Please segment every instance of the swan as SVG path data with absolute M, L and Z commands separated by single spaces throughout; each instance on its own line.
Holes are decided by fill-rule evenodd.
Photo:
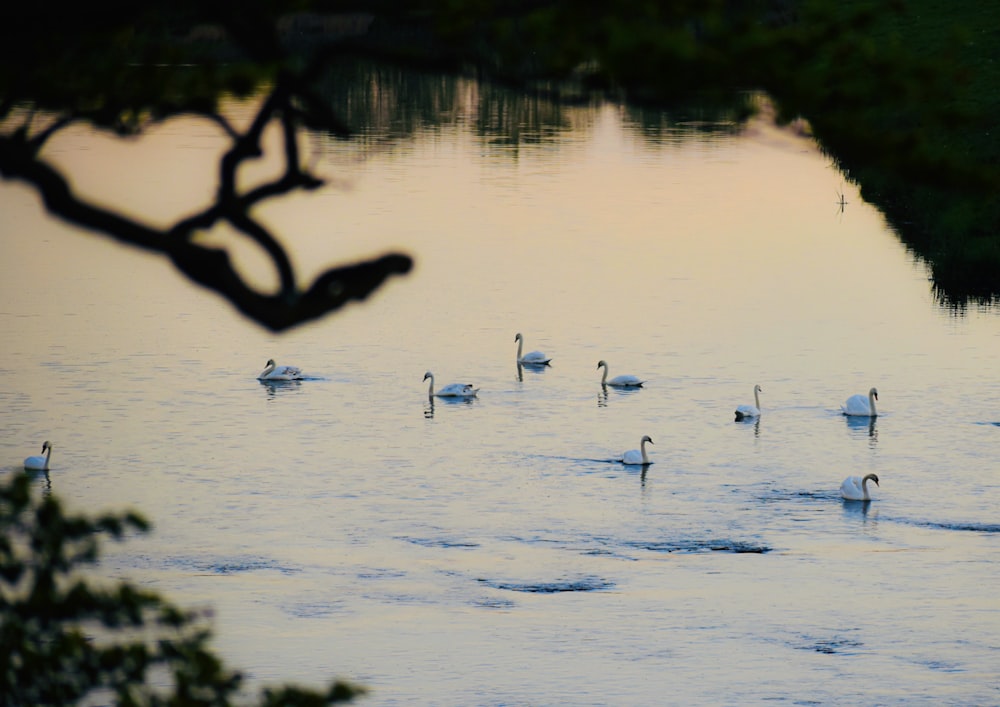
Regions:
M 841 409 L 843 414 L 849 416 L 876 417 L 877 414 L 875 402 L 878 398 L 878 390 L 873 386 L 869 391 L 867 398 L 860 394 L 853 395 L 847 399 Z
M 424 376 L 423 380 L 430 379 L 428 394 L 430 398 L 434 396 L 441 397 L 462 397 L 467 398 L 476 397 L 479 388 L 474 388 L 472 384 L 459 384 L 455 383 L 444 386 L 442 389 L 435 393 L 434 388 L 434 376 L 431 371 L 427 371 Z
M 259 374 L 258 379 L 263 381 L 267 380 L 274 381 L 302 380 L 303 376 L 302 372 L 298 367 L 285 365 L 277 366 L 274 359 L 269 359 L 264 370 Z
M 41 450 L 44 456 L 29 456 L 24 461 L 24 469 L 34 471 L 48 471 L 52 448 L 50 441 L 45 441 Z
M 522 333 L 517 333 L 514 340 L 518 343 L 517 354 L 517 362 L 526 365 L 548 365 L 552 359 L 539 351 L 534 351 L 522 356 L 523 338 Z
M 633 375 L 620 375 L 608 380 L 608 366 L 605 360 L 600 360 L 597 365 L 598 369 L 604 366 L 604 370 L 601 382 L 601 386 L 626 387 L 640 387 L 646 382 Z
M 855 476 L 849 476 L 841 483 L 841 495 L 845 500 L 867 501 L 871 500 L 866 482 L 870 480 L 879 486 L 879 480 L 877 474 L 871 473 L 863 477 Z
M 760 412 L 759 393 L 763 391 L 759 385 L 755 385 L 754 390 L 755 405 L 744 404 L 737 407 L 735 411 L 735 421 L 740 421 L 755 418 L 760 416 Z
M 647 434 L 641 438 L 640 449 L 626 451 L 623 455 L 621 460 L 623 464 L 632 465 L 648 465 L 652 463 L 649 459 L 646 450 L 646 443 L 653 444 L 652 440 Z

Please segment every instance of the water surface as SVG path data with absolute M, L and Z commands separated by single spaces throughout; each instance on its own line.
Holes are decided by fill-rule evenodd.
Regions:
M 1000 384 L 994 374 L 1000 322 L 991 311 L 952 312 L 937 307 L 925 271 L 807 138 L 754 121 L 746 130 L 665 121 L 658 131 L 613 105 L 559 108 L 556 130 L 484 131 L 475 86 L 461 83 L 446 122 L 413 122 L 404 135 L 368 133 L 355 142 L 309 141 L 310 160 L 331 186 L 265 209 L 308 277 L 335 263 L 400 248 L 417 258 L 413 274 L 390 282 L 370 301 L 279 338 L 255 328 L 212 294 L 195 288 L 161 261 L 46 218 L 34 193 L 14 183 L 0 186 L 0 317 L 4 470 L 12 471 L 47 438 L 56 446 L 48 483 L 73 509 L 141 509 L 156 525 L 152 535 L 109 547 L 102 571 L 161 591 L 180 604 L 213 606 L 218 650 L 252 683 L 349 678 L 373 689 L 359 704 L 1000 704 L 996 452 L 1000 443 Z M 96 197 L 115 197 L 134 213 L 164 224 L 209 200 L 222 139 L 209 125 L 190 120 L 170 122 L 126 149 L 79 129 L 47 150 Z M 445 382 L 471 382 L 482 388 L 473 402 L 428 401 L 424 371 Z M 882 480 L 870 504 L 842 503 L 837 491 L 844 476 L 871 472 Z M 268 358 L 301 366 L 312 380 L 269 386 L 254 379 Z M 874 421 L 843 418 L 840 403 L 877 385 L 881 415 Z M 649 380 L 640 391 L 601 390 L 596 362 Z M 550 368 L 519 371 L 514 360 L 516 333 L 554 358 Z M 646 434 L 654 439 L 648 469 L 611 462 Z M 733 411 L 761 384 L 762 418 L 735 424 Z M 243 266 L 267 283 L 262 259 L 235 242 Z

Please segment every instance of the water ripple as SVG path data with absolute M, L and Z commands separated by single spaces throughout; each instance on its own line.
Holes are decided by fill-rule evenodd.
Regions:
M 966 532 L 995 533 L 1000 533 L 1000 524 L 969 522 L 947 522 L 920 520 L 911 520 L 901 519 L 901 522 L 928 528 Z
M 549 582 L 511 582 L 499 580 L 480 578 L 476 581 L 496 589 L 530 593 L 547 594 L 569 592 L 587 592 L 608 589 L 614 586 L 614 582 L 596 577 L 585 577 L 577 579 L 558 580 Z
M 856 654 L 864 645 L 861 641 L 842 636 L 824 637 L 820 638 L 807 635 L 802 635 L 799 642 L 792 643 L 797 650 L 812 651 L 818 653 L 830 655 L 835 654 Z
M 301 568 L 293 567 L 281 564 L 273 559 L 254 556 L 245 556 L 214 558 L 201 558 L 181 556 L 181 557 L 166 558 L 165 563 L 168 566 L 178 567 L 201 573 L 219 574 L 226 575 L 246 572 L 265 571 L 276 571 L 287 576 L 301 572 Z
M 772 551 L 771 547 L 747 541 L 723 540 L 683 540 L 679 541 L 648 542 L 643 541 L 633 542 L 626 541 L 626 545 L 635 549 L 648 550 L 655 552 L 677 553 L 720 552 L 725 552 L 737 554 L 762 554 Z
M 467 549 L 480 547 L 479 543 L 470 541 L 452 540 L 440 538 L 422 538 L 402 536 L 398 536 L 397 539 L 414 544 L 430 548 L 460 548 Z

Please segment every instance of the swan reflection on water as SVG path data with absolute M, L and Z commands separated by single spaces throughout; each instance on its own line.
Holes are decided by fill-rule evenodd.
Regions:
M 761 421 L 762 417 L 760 414 L 756 416 L 735 420 L 739 423 L 736 427 L 752 427 L 754 436 L 755 438 L 759 438 L 760 434 Z
M 268 398 L 274 398 L 279 394 L 300 389 L 302 385 L 302 379 L 287 380 L 265 379 L 259 379 L 260 385 L 264 387 L 267 393 Z
M 51 495 L 52 485 L 48 468 L 41 470 L 27 470 L 28 474 L 33 481 L 39 481 L 44 478 L 44 484 L 42 484 L 42 494 L 45 496 Z
M 844 416 L 848 430 L 862 432 L 867 430 L 867 435 L 873 444 L 878 439 L 877 424 L 878 417 L 845 416 Z
M 523 371 L 527 370 L 537 375 L 542 373 L 550 367 L 550 363 L 525 363 L 517 362 L 516 366 L 517 368 L 517 378 L 518 382 L 523 382 Z
M 459 397 L 434 397 L 428 396 L 427 400 L 424 405 L 423 414 L 426 419 L 433 419 L 435 412 L 435 404 L 442 404 L 446 406 L 461 406 L 459 405 L 471 406 L 479 399 L 475 396 Z
M 842 499 L 842 508 L 845 518 L 855 518 L 859 517 L 866 523 L 876 524 L 878 516 L 878 510 L 871 501 L 854 501 Z
M 643 389 L 639 387 L 613 387 L 606 385 L 602 385 L 597 397 L 598 403 L 598 407 L 607 407 L 608 405 L 609 389 L 614 391 L 617 396 L 629 396 L 637 394 Z

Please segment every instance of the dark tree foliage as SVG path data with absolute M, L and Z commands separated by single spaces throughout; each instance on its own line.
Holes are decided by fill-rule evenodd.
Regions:
M 937 291 L 943 300 L 1000 299 L 1000 143 L 995 138 L 1000 110 L 998 35 L 1000 6 L 964 0 L 941 4 L 928 0 L 681 0 L 676 2 L 557 0 L 424 0 L 421 25 L 409 17 L 381 45 L 411 60 L 430 56 L 441 66 L 472 66 L 485 77 L 535 91 L 554 91 L 571 96 L 596 91 L 632 103 L 670 106 L 693 98 L 715 100 L 737 91 L 764 90 L 775 101 L 782 121 L 805 116 L 823 148 L 869 201 L 881 208 L 906 244 L 931 265 Z
M 68 514 L 52 494 L 39 498 L 28 473 L 18 473 L 0 483 L 0 704 L 4 707 L 62 707 L 94 698 L 126 707 L 194 706 L 219 707 L 248 703 L 239 694 L 241 675 L 228 669 L 208 645 L 211 637 L 205 613 L 181 609 L 160 596 L 130 584 L 87 581 L 80 570 L 98 561 L 101 535 L 120 540 L 132 533 L 148 531 L 148 523 L 136 513 L 106 514 L 91 518 Z M 265 689 L 256 704 L 265 707 L 314 707 L 348 701 L 365 689 L 338 680 L 323 692 L 290 686 Z

